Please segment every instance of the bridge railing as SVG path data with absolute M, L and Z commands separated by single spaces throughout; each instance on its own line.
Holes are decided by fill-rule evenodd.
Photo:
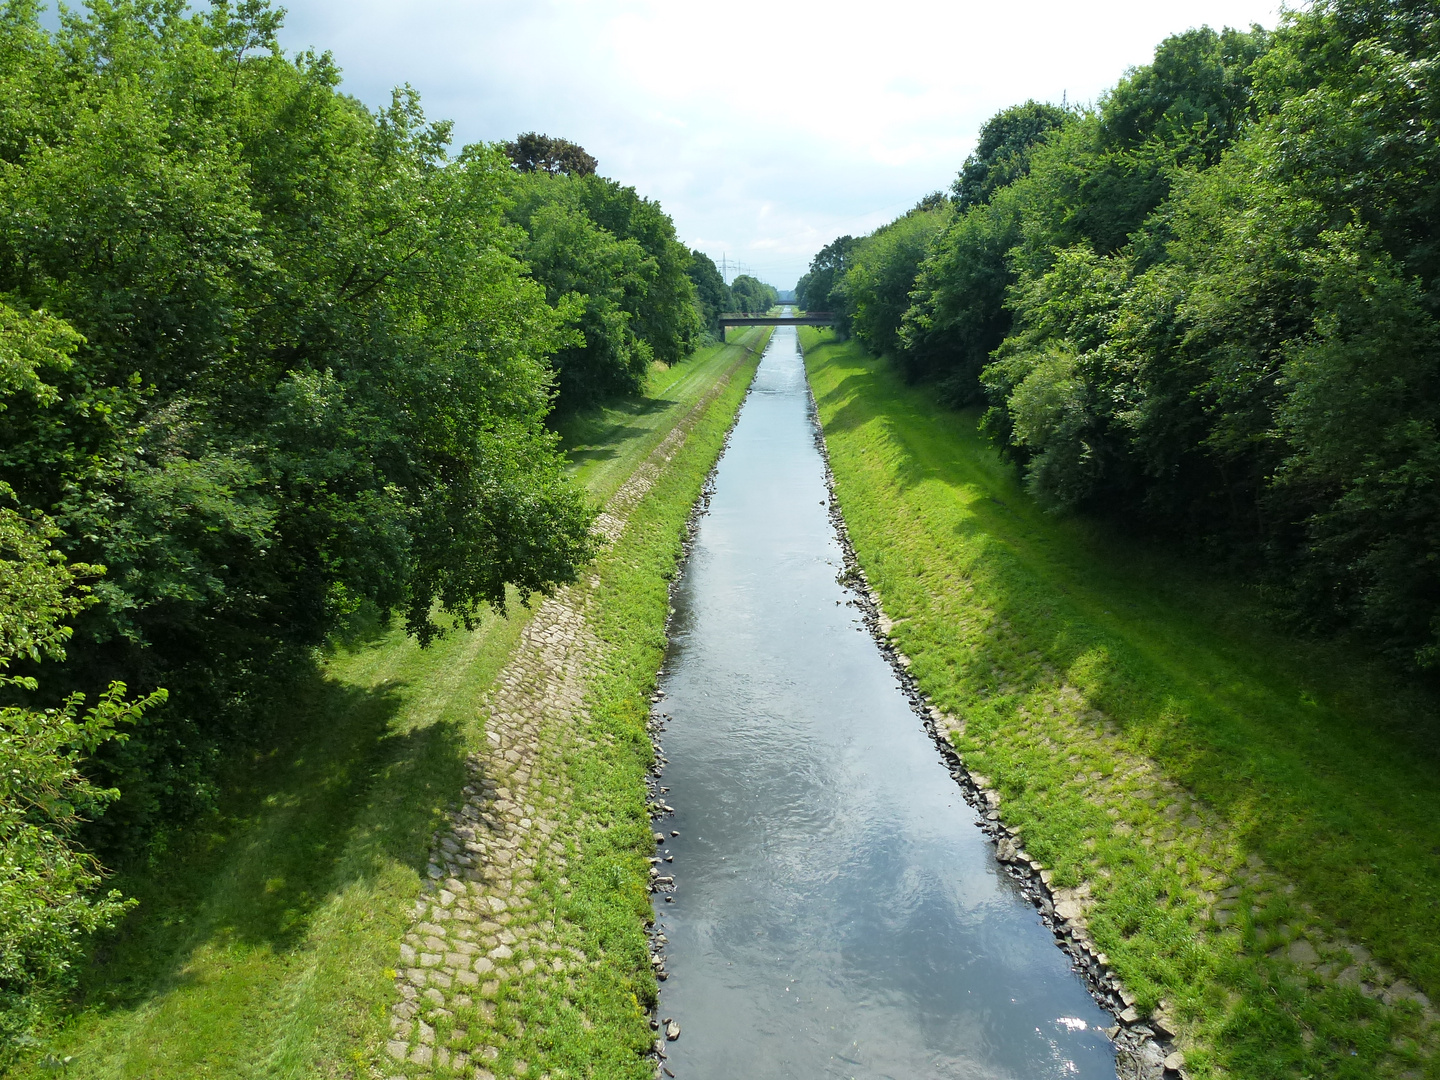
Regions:
M 728 327 L 773 326 L 834 326 L 837 321 L 832 312 L 805 312 L 801 314 L 785 315 L 751 315 L 738 313 L 721 315 L 718 320 L 723 341 Z

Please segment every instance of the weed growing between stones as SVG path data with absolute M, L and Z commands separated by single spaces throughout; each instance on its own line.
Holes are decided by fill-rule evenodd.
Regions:
M 464 802 L 437 836 L 425 890 L 399 952 L 390 1040 L 375 1061 L 381 1075 L 546 1076 L 649 1077 L 652 1073 L 650 1014 L 657 992 L 644 929 L 651 916 L 647 888 L 651 844 L 645 784 L 653 753 L 646 729 L 649 698 L 665 648 L 668 585 L 682 547 L 684 525 L 750 381 L 766 336 L 757 334 L 756 343 L 671 431 L 608 502 L 597 527 L 611 542 L 584 580 L 543 603 L 485 704 L 488 750 L 472 755 Z
M 1036 509 L 974 431 L 974 417 L 941 410 L 859 349 L 802 332 L 844 518 L 868 579 L 884 602 L 887 632 L 936 710 L 936 721 L 988 794 L 1011 850 L 1042 867 L 1069 934 L 1088 938 L 1124 983 L 1127 1023 L 1174 1029 L 1190 1076 L 1297 1077 L 1436 1076 L 1436 1015 L 1428 1002 L 1440 969 L 1435 933 L 1440 813 L 1432 760 L 1380 717 L 1386 710 L 1434 707 L 1423 694 L 1387 684 L 1362 660 L 1280 637 L 1232 601 L 1236 591 L 1137 544 L 1121 545 Z M 1389 890 L 1374 889 L 1371 874 L 1394 881 Z

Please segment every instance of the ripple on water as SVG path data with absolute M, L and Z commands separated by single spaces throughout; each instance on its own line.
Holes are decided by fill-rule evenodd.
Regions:
M 662 986 L 661 1015 L 679 1020 L 683 1036 L 665 1047 L 678 1080 L 747 1078 L 914 1077 L 1114 1080 L 1114 1050 L 1102 1031 L 1108 1022 L 1015 884 L 996 867 L 990 846 L 871 637 L 862 633 L 836 575 L 843 556 L 826 513 L 827 493 L 793 329 L 781 328 L 773 337 L 715 479 L 714 493 L 674 597 L 671 648 L 666 664 L 665 800 L 676 810 L 665 852 L 674 854 L 675 898 L 657 905 L 670 976 Z

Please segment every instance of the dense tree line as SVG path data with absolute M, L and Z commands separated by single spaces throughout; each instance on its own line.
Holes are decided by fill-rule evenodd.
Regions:
M 848 259 L 857 242 L 854 237 L 847 235 L 838 238 L 822 249 L 813 259 L 807 273 L 801 276 L 795 287 L 797 302 L 803 310 L 843 313 L 844 308 L 843 300 L 836 290 L 848 268 Z
M 689 273 L 695 288 L 702 327 L 709 334 L 718 336 L 720 315 L 724 313 L 765 313 L 778 302 L 779 291 L 749 275 L 739 274 L 731 285 L 726 284 L 719 270 L 708 256 L 698 251 L 691 251 Z
M 732 311 L 748 314 L 764 314 L 778 302 L 778 291 L 773 287 L 747 274 L 739 274 L 731 284 Z
M 1437 71 L 1440 47 L 1432 6 L 1412 0 L 1318 0 L 1306 10 L 1287 13 L 1277 32 L 1197 29 L 1165 40 L 1150 65 L 1131 71 L 1092 108 L 1065 110 L 1030 102 L 993 117 L 955 183 L 951 217 L 937 224 L 935 211 L 914 213 L 860 241 L 842 237 L 818 256 L 805 282 L 809 306 L 838 302 L 870 348 L 891 353 L 909 378 L 935 384 L 953 404 L 984 403 L 984 425 L 1040 498 L 1055 506 L 1107 514 L 1205 542 L 1214 551 L 1257 560 L 1292 609 L 1313 626 L 1357 628 L 1405 663 L 1433 669 L 1440 661 L 1440 219 Z
M 506 217 L 526 232 L 518 254 L 536 280 L 544 285 L 548 301 L 568 313 L 568 323 L 578 331 L 554 357 L 561 409 L 568 410 L 598 402 L 611 395 L 638 390 L 652 362 L 677 363 L 692 351 L 704 326 L 692 274 L 694 257 L 675 237 L 673 224 L 658 204 L 617 183 L 591 173 L 522 168 L 512 181 Z
M 734 300 L 730 289 L 713 260 L 699 250 L 692 250 L 689 273 L 696 292 L 697 302 L 703 332 L 718 336 L 720 315 L 734 310 Z
M 423 643 L 490 606 L 571 580 L 591 552 L 592 507 L 565 475 L 549 413 L 637 385 L 649 362 L 682 360 L 702 328 L 688 254 L 657 205 L 595 174 L 595 160 L 574 144 L 527 135 L 508 146 L 449 150 L 449 125 L 428 121 L 409 89 L 376 113 L 342 92 L 329 54 L 282 55 L 274 40 L 281 16 L 262 0 L 219 1 L 197 14 L 179 0 L 98 0 L 46 31 L 36 0 L 8 0 L 0 8 L 0 760 L 0 1055 L 71 972 L 84 934 L 112 923 L 126 903 L 99 890 L 102 864 L 137 854 L 206 811 L 222 759 L 273 739 L 290 679 L 311 670 L 315 650 L 349 620 L 397 618 Z

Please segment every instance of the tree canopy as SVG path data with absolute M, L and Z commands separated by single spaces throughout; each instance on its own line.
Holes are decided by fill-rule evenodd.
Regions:
M 775 288 L 747 274 L 740 274 L 731 282 L 730 289 L 735 311 L 750 314 L 763 314 L 778 302 L 778 293 Z
M 976 148 L 965 162 L 952 187 L 957 209 L 962 211 L 989 201 L 994 192 L 1027 174 L 1032 150 L 1050 132 L 1064 126 L 1072 115 L 1062 107 L 1031 101 L 1003 110 L 982 125 Z
M 797 301 L 803 309 L 816 311 L 840 311 L 843 305 L 841 299 L 835 291 L 848 266 L 848 257 L 857 242 L 853 237 L 847 235 L 838 238 L 820 250 L 812 260 L 808 271 L 798 281 L 795 290 Z
M 805 283 L 810 307 L 834 300 L 872 349 L 891 352 L 909 378 L 935 383 L 951 402 L 986 404 L 984 425 L 1040 498 L 1054 507 L 1105 514 L 1250 562 L 1294 612 L 1315 626 L 1358 630 L 1404 663 L 1434 668 L 1440 661 L 1440 358 L 1437 348 L 1436 98 L 1426 73 L 1437 61 L 1437 44 L 1421 5 L 1323 0 L 1285 16 L 1278 31 L 1197 28 L 1161 42 L 1151 63 L 1128 72 L 1094 107 L 1067 111 L 1029 101 L 992 117 L 954 185 L 956 213 L 914 258 L 915 212 L 859 241 L 843 236 L 819 254 Z M 909 304 L 894 335 L 877 283 L 908 279 Z
M 711 334 L 719 334 L 719 318 L 721 314 L 736 310 L 733 295 L 716 265 L 705 253 L 692 249 L 688 273 L 695 288 L 697 304 L 700 312 L 703 328 Z
M 260 0 L 190 11 L 181 0 L 95 2 L 46 30 L 37 0 L 7 0 L 0 12 L 0 663 L 0 738 L 8 767 L 0 788 L 0 1037 L 22 1029 L 36 1002 L 62 988 L 83 934 L 112 921 L 124 905 L 99 893 L 100 855 L 122 859 L 210 806 L 217 764 L 232 753 L 269 746 L 287 687 L 314 662 L 315 649 L 355 618 L 399 620 L 422 644 L 509 602 L 572 580 L 593 550 L 593 507 L 569 478 L 547 420 L 557 400 L 570 405 L 636 386 L 652 360 L 683 360 L 700 329 L 689 255 L 658 205 L 596 175 L 592 157 L 567 141 L 524 135 L 509 147 L 450 148 L 450 125 L 429 120 L 409 88 L 373 112 L 345 93 L 329 54 L 283 55 L 275 39 L 281 14 Z
M 532 276 L 545 287 L 547 300 L 566 313 L 568 325 L 576 332 L 554 357 L 560 409 L 569 411 L 640 387 L 652 361 L 674 364 L 688 356 L 704 327 L 691 274 L 693 257 L 676 238 L 672 221 L 656 203 L 611 180 L 597 176 L 533 172 L 512 178 L 507 218 L 525 231 L 518 253 Z
M 577 176 L 590 176 L 598 171 L 598 161 L 576 143 L 560 138 L 529 132 L 518 136 L 515 140 L 503 144 L 503 149 L 516 169 L 524 173 L 539 172 Z

